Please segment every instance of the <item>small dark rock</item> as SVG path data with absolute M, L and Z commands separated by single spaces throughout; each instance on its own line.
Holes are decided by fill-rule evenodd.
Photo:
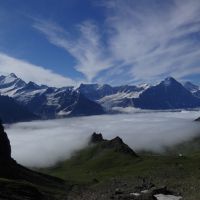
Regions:
M 104 141 L 103 137 L 101 133 L 97 134 L 99 133 L 94 132 L 91 137 L 90 142 L 91 143 L 95 143 L 93 144 L 98 143 L 99 143 L 103 141 Z
M 168 190 L 166 186 L 163 187 L 154 189 L 152 191 L 153 196 L 154 195 L 158 194 L 171 195 L 175 195 L 175 193 L 169 190 Z
M 115 195 L 119 195 L 124 193 L 123 192 L 121 189 L 117 188 L 115 190 Z

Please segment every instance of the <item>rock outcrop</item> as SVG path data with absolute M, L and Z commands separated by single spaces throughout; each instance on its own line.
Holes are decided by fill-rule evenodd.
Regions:
M 65 184 L 63 180 L 50 176 L 33 171 L 22 166 L 15 161 L 11 156 L 11 147 L 10 142 L 2 124 L 0 120 L 0 199 L 8 200 L 13 199 L 20 200 L 24 199 L 35 200 L 44 200 L 48 199 L 50 200 L 61 199 L 65 198 L 53 198 L 54 195 L 62 195 L 66 196 L 67 192 L 71 186 Z M 43 194 L 44 191 L 40 191 L 40 188 L 46 188 L 44 196 Z M 55 189 L 55 194 L 51 192 Z M 56 190 L 61 193 L 56 194 Z
M 196 121 L 200 121 L 200 117 L 195 120 Z
M 128 154 L 133 156 L 137 156 L 137 154 L 126 144 L 125 144 L 121 138 L 117 136 L 118 137 L 113 138 L 115 139 L 109 140 L 107 141 L 102 144 L 103 146 L 107 148 L 111 148 L 115 150 L 114 151 L 123 153 Z
M 100 133 L 98 133 L 94 132 L 91 137 L 90 140 L 89 144 L 90 143 L 92 144 L 99 143 L 105 141 L 103 138 L 102 134 Z
M 116 152 L 119 152 L 127 154 L 134 156 L 138 157 L 137 156 L 137 155 L 128 145 L 124 143 L 122 139 L 118 136 L 110 140 L 108 140 L 104 139 L 101 133 L 98 133 L 100 134 L 94 132 L 91 137 L 90 142 L 90 144 L 97 144 L 103 149 L 112 149 Z
M 0 119 L 0 161 L 6 161 L 11 160 L 11 149 L 10 142 L 8 138 L 6 132 L 5 134 L 4 128 Z

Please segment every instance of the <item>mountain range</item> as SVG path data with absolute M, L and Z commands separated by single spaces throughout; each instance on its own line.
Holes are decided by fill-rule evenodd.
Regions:
M 38 85 L 32 81 L 27 83 L 12 73 L 7 76 L 0 76 L 0 116 L 4 121 L 8 122 L 23 121 L 24 119 L 29 120 L 37 118 L 47 119 L 70 116 L 83 116 L 103 114 L 110 112 L 116 107 L 132 107 L 144 109 L 154 109 L 158 110 L 165 109 L 187 109 L 200 107 L 200 87 L 188 82 L 182 84 L 171 77 L 169 77 L 159 83 L 153 86 L 146 84 L 136 86 L 132 85 L 113 86 L 106 84 L 102 85 L 96 84 L 82 84 L 76 88 L 71 86 L 59 88 L 53 87 L 49 87 L 45 85 Z M 9 115 L 13 117 L 10 120 L 3 111 L 5 107 L 10 109 Z M 14 114 L 23 115 L 14 117 Z

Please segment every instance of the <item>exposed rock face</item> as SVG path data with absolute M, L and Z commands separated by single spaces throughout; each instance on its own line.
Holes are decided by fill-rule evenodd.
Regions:
M 115 150 L 117 152 L 119 152 L 132 155 L 134 156 L 138 156 L 137 155 L 127 144 L 125 144 L 121 138 L 117 136 L 118 137 L 113 138 L 115 139 L 109 140 L 107 141 L 102 144 L 103 146 L 107 148 L 111 148 Z
M 102 134 L 100 132 L 99 134 L 95 132 L 94 132 L 91 137 L 90 142 L 91 143 L 99 143 L 105 141 L 103 138 Z
M 91 137 L 90 142 L 90 144 L 98 144 L 103 148 L 115 149 L 114 150 L 114 151 L 123 153 L 128 154 L 135 156 L 137 156 L 137 155 L 128 145 L 124 143 L 122 139 L 119 137 L 118 136 L 111 140 L 105 140 L 100 132 L 99 134 L 98 134 L 94 132 Z
M 64 181 L 58 178 L 53 177 L 33 171 L 22 166 L 17 163 L 11 156 L 11 147 L 10 142 L 0 120 L 0 199 L 9 200 L 13 199 L 20 200 L 24 199 L 35 200 L 62 200 L 66 199 L 66 195 L 71 186 L 64 184 Z M 46 188 L 44 193 L 41 188 Z M 55 198 L 55 195 L 59 196 Z M 47 193 L 47 189 L 49 190 Z M 56 189 L 53 193 L 54 189 Z
M 200 121 L 200 117 L 195 120 L 196 121 Z
M 6 132 L 5 134 L 4 128 L 1 121 L 0 122 L 0 161 L 3 160 L 3 161 L 7 160 L 11 160 L 11 149 L 10 142 L 8 138 Z

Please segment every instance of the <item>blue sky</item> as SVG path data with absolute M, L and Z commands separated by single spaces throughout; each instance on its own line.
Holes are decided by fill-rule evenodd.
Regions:
M 61 0 L 57 1 L 53 0 L 21 0 L 17 1 L 9 0 L 0 0 L 0 74 L 7 74 L 13 72 L 20 77 L 27 81 L 34 81 L 40 84 L 44 84 L 56 86 L 76 85 L 82 82 L 87 83 L 108 83 L 113 85 L 146 83 L 155 83 L 168 76 L 172 76 L 181 81 L 189 80 L 200 85 L 200 0 L 194 0 L 118 0 Z

